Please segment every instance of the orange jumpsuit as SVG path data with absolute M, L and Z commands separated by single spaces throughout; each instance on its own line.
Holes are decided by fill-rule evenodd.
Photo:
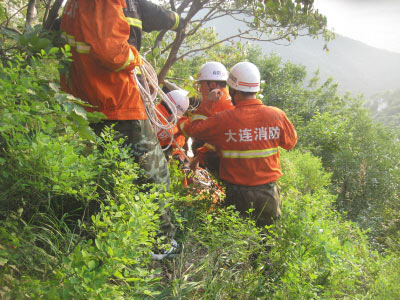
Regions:
M 193 121 L 181 119 L 179 123 L 180 129 L 188 135 L 205 141 L 215 146 L 221 158 L 219 174 L 221 179 L 236 185 L 247 186 L 256 186 L 276 181 L 282 174 L 280 166 L 278 146 L 287 149 L 293 148 L 297 142 L 297 134 L 292 124 L 283 111 L 277 108 L 263 105 L 259 99 L 250 99 L 237 103 L 234 110 L 229 110 L 210 116 L 213 109 L 211 105 L 205 110 L 205 114 Z
M 98 0 L 94 1 L 80 0 L 69 0 L 65 6 L 61 22 L 61 31 L 70 46 L 73 60 L 70 65 L 69 71 L 61 76 L 61 89 L 89 103 L 92 107 L 84 107 L 88 111 L 98 111 L 104 113 L 109 120 L 143 120 L 147 119 L 143 102 L 141 100 L 140 93 L 131 72 L 135 67 L 141 64 L 139 52 L 141 43 L 141 31 L 149 31 L 165 29 L 175 29 L 179 23 L 179 17 L 176 13 L 168 11 L 146 0 L 131 1 L 119 0 Z
M 130 27 L 124 16 L 123 8 L 127 6 L 124 0 L 103 0 L 99 1 L 69 0 L 65 7 L 61 23 L 61 29 L 71 48 L 73 59 L 69 69 L 69 73 L 61 76 L 61 86 L 63 90 L 91 104 L 94 107 L 84 107 L 89 111 L 99 111 L 103 113 L 111 120 L 148 119 L 135 81 L 130 73 L 134 67 L 141 64 L 140 56 L 136 48 L 127 44 L 130 33 Z
M 209 110 L 210 103 L 207 99 L 207 95 L 203 95 L 203 100 L 200 105 L 198 109 L 193 113 L 192 117 L 192 121 L 203 118 L 202 117 L 205 113 L 207 111 L 212 115 L 222 111 L 235 109 L 231 101 L 227 88 L 223 88 L 219 90 L 221 90 L 223 94 L 217 103 L 212 104 L 212 111 Z M 218 158 L 215 152 L 215 148 L 209 144 L 205 144 L 200 141 L 194 141 L 191 146 L 198 149 L 193 149 L 196 154 L 196 156 L 199 160 L 200 164 L 204 167 L 205 166 L 213 173 L 217 173 L 218 167 Z

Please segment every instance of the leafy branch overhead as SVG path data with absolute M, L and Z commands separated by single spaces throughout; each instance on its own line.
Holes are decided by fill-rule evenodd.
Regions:
M 160 80 L 164 78 L 173 64 L 177 61 L 187 56 L 191 56 L 222 43 L 232 41 L 261 41 L 288 44 L 298 36 L 307 35 L 314 37 L 322 36 L 327 43 L 334 35 L 328 31 L 326 17 L 322 15 L 314 8 L 312 0 L 298 0 L 294 1 L 288 0 L 245 1 L 241 0 L 232 1 L 218 0 L 184 0 L 175 2 L 177 13 L 183 17 L 184 27 L 163 49 L 167 57 L 164 65 L 161 69 L 159 76 Z M 211 40 L 203 39 L 199 42 L 196 38 L 200 31 L 221 19 L 228 20 L 234 20 L 242 25 L 235 33 L 219 40 Z M 157 46 L 164 33 L 160 33 L 153 48 Z M 166 7 L 169 4 L 165 2 Z

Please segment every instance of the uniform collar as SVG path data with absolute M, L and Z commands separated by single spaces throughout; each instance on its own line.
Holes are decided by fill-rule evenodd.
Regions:
M 236 103 L 235 107 L 237 108 L 239 107 L 253 105 L 260 105 L 264 104 L 260 101 L 262 100 L 256 99 L 246 99 L 248 100 L 243 100 L 238 103 Z

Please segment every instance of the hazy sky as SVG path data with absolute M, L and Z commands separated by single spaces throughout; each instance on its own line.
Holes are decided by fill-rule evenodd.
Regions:
M 400 0 L 314 0 L 315 6 L 321 13 L 327 17 L 329 28 L 337 33 L 365 43 L 372 46 L 398 52 L 400 53 Z

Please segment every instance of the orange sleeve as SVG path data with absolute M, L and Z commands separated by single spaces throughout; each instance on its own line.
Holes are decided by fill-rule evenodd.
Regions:
M 287 150 L 289 150 L 293 148 L 296 144 L 298 139 L 296 130 L 290 120 L 289 120 L 284 112 L 282 112 L 282 126 L 284 130 L 284 131 L 280 138 L 280 144 L 279 146 Z
M 198 108 L 193 114 L 194 116 L 198 115 L 207 116 L 211 116 L 213 113 L 215 105 L 216 107 L 217 102 L 213 101 L 209 101 L 206 97 L 201 103 Z
M 188 121 L 189 123 L 189 118 L 185 116 L 184 116 L 180 118 L 177 123 L 177 128 L 179 129 L 180 133 L 182 133 L 187 139 L 188 135 L 185 130 L 185 126 L 187 126 Z
M 227 110 L 232 110 L 235 108 L 231 101 L 229 94 L 226 90 L 227 89 L 223 89 L 224 94 L 223 95 L 219 101 L 217 101 L 217 102 L 213 109 L 213 114 L 215 114 L 215 113 Z
M 100 0 L 96 1 L 79 1 L 80 9 L 87 11 L 92 10 L 90 14 L 82 17 L 81 27 L 85 37 L 85 41 L 91 46 L 90 54 L 97 59 L 103 65 L 107 68 L 117 72 L 123 70 L 131 70 L 137 65 L 141 64 L 139 52 L 133 47 L 128 44 L 128 40 L 130 32 L 130 27 L 124 16 L 123 9 L 125 6 L 125 1 L 121 0 Z

